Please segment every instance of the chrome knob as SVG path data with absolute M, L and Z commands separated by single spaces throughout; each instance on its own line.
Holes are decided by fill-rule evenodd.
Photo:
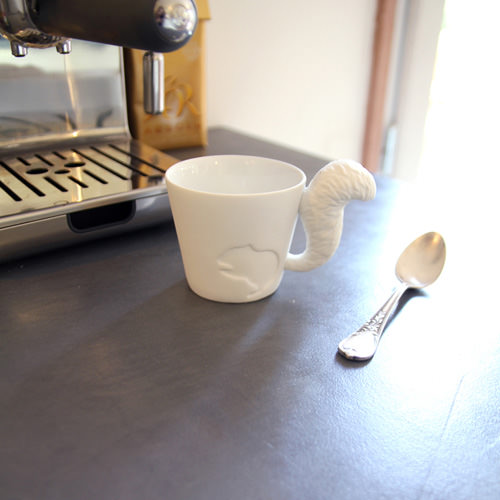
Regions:
M 187 41 L 193 35 L 197 22 L 197 14 L 195 4 L 190 0 L 156 0 L 153 9 L 153 14 L 156 25 L 159 27 L 161 35 L 166 39 L 173 44 L 177 44 L 181 45 Z

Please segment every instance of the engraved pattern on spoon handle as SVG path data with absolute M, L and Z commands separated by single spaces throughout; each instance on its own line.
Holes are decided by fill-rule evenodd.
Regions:
M 343 356 L 350 360 L 363 361 L 370 359 L 375 353 L 380 339 L 385 327 L 399 300 L 408 287 L 408 285 L 401 283 L 394 291 L 389 298 L 373 316 L 355 332 L 350 335 L 340 342 L 338 349 Z

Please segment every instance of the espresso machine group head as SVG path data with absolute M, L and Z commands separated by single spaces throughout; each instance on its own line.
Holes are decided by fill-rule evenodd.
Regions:
M 164 81 L 163 57 L 156 54 L 177 50 L 187 43 L 193 34 L 197 23 L 196 7 L 192 0 L 90 0 L 84 1 L 78 0 L 69 2 L 65 0 L 0 0 L 0 33 L 10 41 L 12 54 L 17 57 L 26 56 L 29 47 L 44 48 L 54 46 L 60 54 L 67 54 L 71 52 L 71 38 L 145 50 L 144 61 L 144 104 L 146 112 L 157 115 L 163 111 Z
M 197 9 L 193 0 L 0 0 L 0 73 L 0 261 L 26 254 L 158 222 L 166 218 L 169 207 L 163 175 L 174 159 L 131 138 L 127 118 L 122 47 L 144 50 L 144 107 L 147 113 L 156 114 L 163 112 L 164 98 L 163 53 L 179 49 L 189 41 L 197 27 Z

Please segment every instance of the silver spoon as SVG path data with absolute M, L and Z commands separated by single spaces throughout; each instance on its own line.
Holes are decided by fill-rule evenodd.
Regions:
M 434 282 L 439 276 L 444 266 L 446 255 L 446 248 L 444 240 L 440 234 L 435 232 L 430 232 L 420 236 L 409 245 L 401 254 L 396 265 L 396 275 L 400 282 L 391 296 L 379 310 L 363 326 L 340 342 L 338 348 L 339 353 L 348 359 L 358 361 L 365 361 L 371 359 L 374 355 L 387 322 L 404 292 L 409 288 L 422 288 Z

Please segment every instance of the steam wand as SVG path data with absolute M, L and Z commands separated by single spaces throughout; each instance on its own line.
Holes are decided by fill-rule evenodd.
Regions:
M 165 108 L 164 71 L 164 61 L 163 54 L 151 51 L 146 51 L 143 57 L 143 104 L 145 112 L 149 114 L 161 114 Z

